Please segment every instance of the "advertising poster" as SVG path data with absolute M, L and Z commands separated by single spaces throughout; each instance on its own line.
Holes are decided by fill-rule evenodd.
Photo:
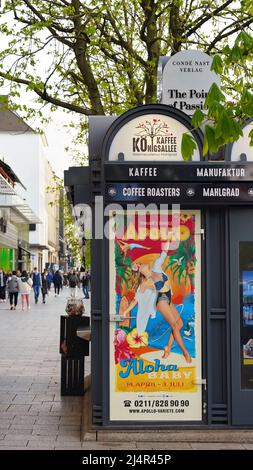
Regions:
M 115 421 L 202 421 L 201 350 L 201 281 L 200 270 L 201 266 L 200 251 L 200 211 L 185 211 L 178 214 L 175 228 L 175 217 L 169 212 L 151 212 L 147 215 L 139 212 L 132 216 L 116 210 L 111 216 L 112 235 L 110 242 L 110 315 L 113 317 L 110 322 L 110 414 L 109 419 Z
M 241 338 L 243 347 L 243 366 L 253 365 L 253 271 L 249 270 L 242 270 L 242 301 L 243 327 L 243 334 L 241 334 Z

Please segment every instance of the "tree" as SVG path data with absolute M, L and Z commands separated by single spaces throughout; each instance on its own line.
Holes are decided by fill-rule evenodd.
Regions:
M 0 84 L 11 83 L 11 96 L 14 103 L 22 87 L 33 92 L 41 103 L 50 103 L 53 109 L 58 106 L 79 114 L 82 118 L 94 114 L 119 114 L 134 106 L 156 102 L 158 56 L 172 54 L 188 48 L 198 48 L 215 56 L 213 68 L 222 75 L 222 90 L 213 87 L 206 100 L 209 121 L 205 129 L 205 152 L 214 152 L 228 141 L 237 139 L 240 134 L 240 123 L 247 117 L 253 117 L 252 66 L 253 41 L 251 34 L 253 9 L 251 0 L 166 0 L 92 0 L 88 2 L 79 0 L 6 0 L 0 31 L 8 40 L 8 44 L 0 54 Z M 184 138 L 183 155 L 188 159 L 195 148 L 190 136 Z M 204 122 L 205 117 L 197 110 L 192 123 L 197 127 Z M 31 116 L 33 111 L 23 105 L 21 110 Z M 86 120 L 81 118 L 81 130 L 85 129 Z

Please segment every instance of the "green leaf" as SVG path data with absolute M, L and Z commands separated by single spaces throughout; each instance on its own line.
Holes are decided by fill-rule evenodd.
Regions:
M 250 142 L 250 146 L 253 146 L 253 127 L 249 133 Z
M 232 120 L 228 117 L 227 113 L 224 108 L 219 118 L 219 120 L 215 130 L 215 138 L 217 139 L 221 137 L 226 145 L 230 140 L 230 139 L 234 134 L 234 129 L 232 124 Z
M 209 105 L 208 112 L 208 116 L 209 118 L 213 118 L 216 120 L 218 120 L 220 115 L 222 112 L 225 106 L 215 100 L 213 103 Z
M 220 55 L 216 54 L 213 58 L 213 60 L 211 66 L 211 70 L 215 72 L 217 74 L 222 74 L 223 70 L 223 62 Z
M 204 113 L 198 108 L 197 108 L 194 113 L 192 117 L 192 124 L 194 128 L 199 128 L 203 121 L 205 117 Z
M 218 147 L 215 136 L 215 131 L 214 127 L 211 126 L 206 124 L 204 132 L 204 138 L 203 153 L 204 157 L 210 150 L 210 153 L 215 153 L 218 149 Z
M 181 151 L 183 159 L 186 161 L 192 160 L 191 159 L 195 149 L 197 149 L 197 145 L 195 140 L 192 135 L 188 134 L 189 133 L 184 133 L 182 137 L 181 147 Z
M 231 50 L 230 55 L 230 60 L 233 62 L 237 62 L 241 60 L 242 58 L 242 51 L 240 47 L 236 44 L 235 44 Z
M 218 103 L 226 101 L 225 100 L 225 96 L 221 91 L 219 87 L 218 87 L 216 83 L 213 83 L 211 86 L 206 98 L 205 102 L 205 106 L 209 107 L 210 106 L 215 102 L 219 102 Z

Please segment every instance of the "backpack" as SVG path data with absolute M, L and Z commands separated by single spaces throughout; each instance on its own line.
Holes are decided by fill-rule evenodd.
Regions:
M 11 277 L 8 282 L 8 291 L 11 293 L 15 293 L 19 291 L 18 286 L 18 279 L 15 277 Z

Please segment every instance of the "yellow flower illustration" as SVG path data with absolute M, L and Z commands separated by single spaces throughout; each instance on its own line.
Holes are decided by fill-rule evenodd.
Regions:
M 190 236 L 190 231 L 188 227 L 184 225 L 180 225 L 180 240 L 183 241 L 187 240 Z
M 148 344 L 148 333 L 144 332 L 138 332 L 136 328 L 134 328 L 129 334 L 128 332 L 127 339 L 126 337 L 128 343 L 131 348 L 138 348 L 149 345 Z

